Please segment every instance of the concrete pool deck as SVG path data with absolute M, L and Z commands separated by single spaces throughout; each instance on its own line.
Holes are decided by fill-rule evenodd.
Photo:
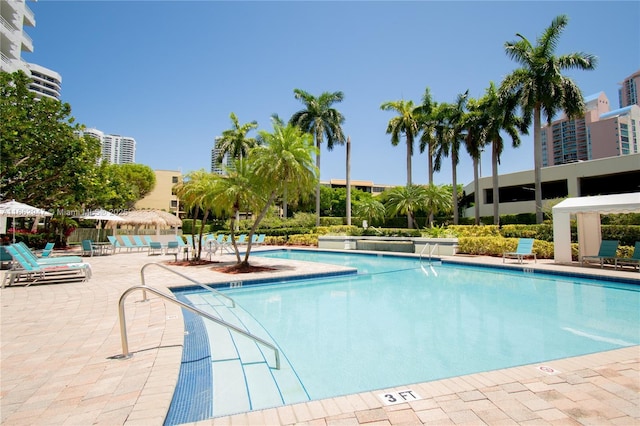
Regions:
M 140 292 L 131 294 L 126 301 L 127 327 L 132 358 L 124 360 L 112 358 L 122 353 L 118 314 L 118 300 L 126 289 L 140 284 L 140 270 L 146 263 L 170 260 L 169 256 L 149 256 L 145 253 L 121 253 L 111 256 L 84 258 L 92 266 L 93 276 L 89 282 L 8 287 L 0 291 L 1 312 L 0 317 L 0 423 L 4 425 L 161 425 L 169 407 L 179 372 L 184 332 L 181 309 L 156 297 L 142 303 Z M 640 345 L 627 348 L 547 362 L 541 370 L 540 365 L 529 365 L 382 390 L 321 400 L 201 421 L 197 425 L 286 424 L 330 425 L 451 424 L 614 424 L 621 425 L 640 424 Z M 252 264 L 277 267 L 278 271 L 253 274 L 252 278 L 296 275 L 327 271 L 327 266 L 253 257 Z M 613 275 L 640 281 L 639 272 L 555 265 L 550 261 L 526 262 L 526 268 Z M 169 294 L 168 288 L 192 283 L 158 267 L 148 267 L 145 274 L 147 284 Z M 235 281 L 238 276 L 211 271 L 211 266 L 172 268 L 203 283 Z M 410 389 L 422 399 L 387 406 L 377 394 Z M 502 258 L 456 256 L 448 259 L 463 262 L 502 265 Z M 215 260 L 233 263 L 233 255 L 216 256 Z

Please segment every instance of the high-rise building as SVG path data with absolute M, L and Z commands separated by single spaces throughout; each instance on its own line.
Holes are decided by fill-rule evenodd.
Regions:
M 211 153 L 211 172 L 221 175 L 227 174 L 223 168 L 223 165 L 229 169 L 233 168 L 232 158 L 227 154 L 224 155 L 221 162 L 218 162 L 217 159 L 221 151 L 217 147 L 216 142 L 214 139 L 214 144 Z
M 622 108 L 633 105 L 640 105 L 640 97 L 638 91 L 640 88 L 640 69 L 633 74 L 628 77 L 620 83 L 621 87 L 619 89 L 619 104 L 620 108 Z
M 620 90 L 620 102 L 629 104 L 621 108 L 611 111 L 609 102 L 603 91 L 599 93 L 585 98 L 585 115 L 574 119 L 569 119 L 565 116 L 542 128 L 542 137 L 543 167 L 616 156 L 640 153 L 640 107 L 637 103 L 637 88 L 640 83 L 640 71 L 625 79 Z
M 22 52 L 34 52 L 33 41 L 25 31 L 24 27 L 36 27 L 34 14 L 27 5 L 25 0 L 1 0 L 0 5 L 0 70 L 11 73 L 20 70 L 32 78 L 30 89 L 39 97 L 43 96 L 60 99 L 61 75 L 54 71 L 37 64 L 25 62 L 22 58 Z
M 92 128 L 88 128 L 79 133 L 84 136 L 89 136 L 99 140 L 101 144 L 102 160 L 112 164 L 116 164 L 135 163 L 135 156 L 136 142 L 134 138 L 117 135 L 106 134 L 98 129 Z

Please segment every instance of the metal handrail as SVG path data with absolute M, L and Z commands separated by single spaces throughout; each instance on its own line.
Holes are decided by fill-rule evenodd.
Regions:
M 121 296 L 119 300 L 119 312 L 121 339 L 123 354 L 117 358 L 125 359 L 129 358 L 133 355 L 129 351 L 126 327 L 125 308 L 124 303 L 127 296 L 135 290 L 148 291 L 166 300 L 177 304 L 183 308 L 223 326 L 239 333 L 273 350 L 275 355 L 275 369 L 280 370 L 280 357 L 279 350 L 272 344 L 240 328 L 221 319 L 215 317 L 199 309 L 181 301 L 170 295 L 162 292 L 154 288 L 145 286 L 135 286 L 126 290 Z
M 236 305 L 234 299 L 205 284 L 201 283 L 194 279 L 187 276 L 164 265 L 159 263 L 149 263 L 144 265 L 141 269 L 141 278 L 142 286 L 146 287 L 144 271 L 147 267 L 151 265 L 155 265 L 169 271 L 198 285 L 216 294 L 217 295 L 227 299 L 231 302 L 233 309 Z M 143 290 L 143 300 L 147 300 L 146 295 Z
M 436 243 L 432 246 L 434 247 L 428 252 L 429 256 L 428 258 L 429 262 L 430 265 L 431 263 L 431 256 L 433 255 L 433 251 L 438 247 L 438 243 Z M 430 246 L 430 243 L 425 243 L 424 247 L 423 248 L 420 253 L 420 260 L 422 263 L 422 260 L 425 249 Z

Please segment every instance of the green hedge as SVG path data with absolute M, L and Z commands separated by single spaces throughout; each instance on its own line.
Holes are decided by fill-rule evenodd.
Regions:
M 476 255 L 497 256 L 501 257 L 506 252 L 514 252 L 517 248 L 518 242 L 518 238 L 488 237 L 459 237 L 458 242 L 458 253 Z M 534 240 L 533 251 L 538 259 L 550 259 L 554 257 L 553 243 L 539 240 Z M 576 244 L 572 246 L 572 257 L 577 258 L 578 249 Z

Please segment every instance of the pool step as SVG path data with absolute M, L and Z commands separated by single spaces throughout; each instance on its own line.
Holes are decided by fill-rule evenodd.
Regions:
M 282 351 L 280 355 L 281 366 L 280 371 L 269 367 L 275 367 L 275 355 L 271 349 L 225 327 L 204 319 L 204 325 L 208 334 L 213 376 L 213 415 L 216 417 L 254 410 L 267 408 L 309 400 L 307 393 Z M 268 342 L 274 344 L 271 338 L 258 322 L 240 307 L 230 308 L 205 295 L 187 296 L 195 306 Z

